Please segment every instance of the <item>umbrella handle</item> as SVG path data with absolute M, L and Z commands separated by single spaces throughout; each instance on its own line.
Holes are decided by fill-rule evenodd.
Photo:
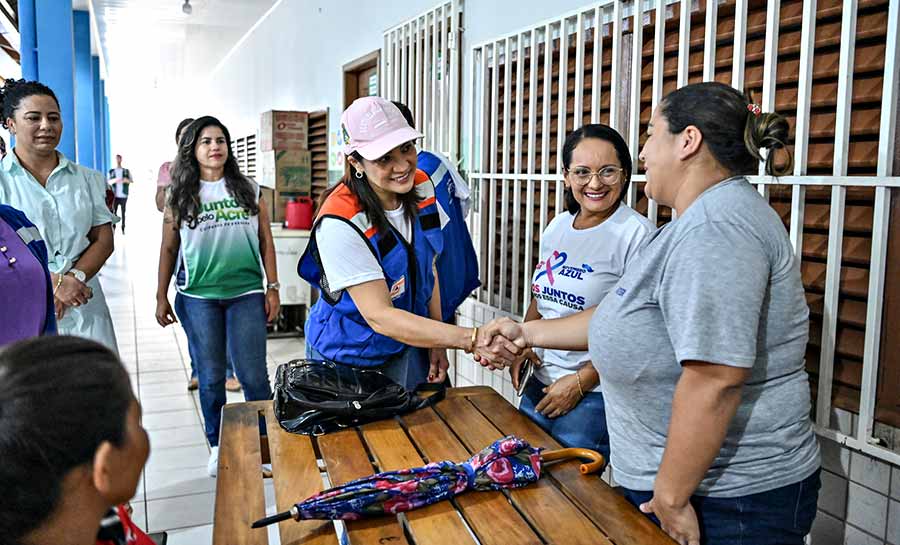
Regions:
M 583 463 L 580 467 L 580 473 L 585 474 L 596 473 L 604 466 L 605 462 L 604 457 L 596 451 L 584 448 L 564 448 L 551 451 L 545 451 L 541 453 L 542 460 L 546 462 L 564 460 L 572 458 L 578 458 L 582 460 L 590 460 L 586 463 Z

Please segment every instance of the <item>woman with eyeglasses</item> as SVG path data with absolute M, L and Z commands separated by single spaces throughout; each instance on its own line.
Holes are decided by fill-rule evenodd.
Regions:
M 652 223 L 623 202 L 627 194 L 632 172 L 632 161 L 625 141 L 614 129 L 602 124 L 588 124 L 569 134 L 563 148 L 566 211 L 556 216 L 546 228 L 541 239 L 539 260 L 533 274 L 531 302 L 525 316 L 526 321 L 563 317 L 596 306 L 623 274 L 627 262 L 634 256 L 645 237 L 656 228 Z M 510 368 L 513 384 L 519 390 L 519 369 L 527 357 L 535 364 L 534 376 L 524 387 L 519 409 L 566 447 L 591 448 L 609 457 L 609 442 L 599 376 L 586 351 L 538 349 L 539 355 L 530 350 Z

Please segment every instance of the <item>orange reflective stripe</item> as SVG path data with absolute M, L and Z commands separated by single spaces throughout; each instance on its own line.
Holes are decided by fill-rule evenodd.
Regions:
M 418 204 L 418 208 L 422 209 L 435 203 L 436 199 L 433 195 L 432 197 L 425 199 Z
M 427 181 L 431 181 L 429 175 L 421 169 L 417 169 L 415 175 L 414 179 L 415 185 L 419 185 Z
M 350 219 L 362 210 L 356 198 L 345 184 L 341 183 L 327 198 L 320 208 L 317 214 L 317 219 L 325 215 L 332 215 Z

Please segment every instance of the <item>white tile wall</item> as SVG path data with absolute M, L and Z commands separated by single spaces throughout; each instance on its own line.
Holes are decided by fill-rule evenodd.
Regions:
M 843 545 L 844 541 L 844 522 L 824 512 L 819 511 L 813 524 L 810 536 L 809 545 Z
M 820 491 L 818 505 L 819 509 L 841 520 L 845 520 L 847 507 L 848 481 L 840 476 L 823 469 L 821 473 L 822 485 Z
M 886 496 L 889 492 L 891 476 L 891 465 L 862 453 L 854 452 L 851 455 L 851 480 L 864 485 Z
M 890 500 L 888 519 L 887 531 L 886 535 L 887 541 L 890 545 L 900 545 L 900 501 Z
M 843 447 L 836 442 L 829 439 L 820 437 L 819 440 L 821 449 L 822 463 L 822 467 L 831 472 L 839 475 L 845 478 L 849 478 L 850 474 L 851 451 Z
M 900 500 L 900 467 L 893 467 L 892 474 L 891 497 L 895 499 Z
M 852 481 L 849 485 L 847 515 L 847 522 L 875 536 L 879 536 L 883 539 L 886 531 L 887 517 L 887 497 Z
M 845 529 L 845 534 L 844 545 L 882 545 L 882 540 L 863 531 L 855 527 L 848 525 Z

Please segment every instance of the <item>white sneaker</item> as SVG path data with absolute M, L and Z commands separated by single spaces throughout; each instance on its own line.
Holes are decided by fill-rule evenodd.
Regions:
M 211 451 L 207 466 L 207 470 L 210 477 L 217 477 L 218 462 L 219 452 L 219 446 L 211 447 Z

